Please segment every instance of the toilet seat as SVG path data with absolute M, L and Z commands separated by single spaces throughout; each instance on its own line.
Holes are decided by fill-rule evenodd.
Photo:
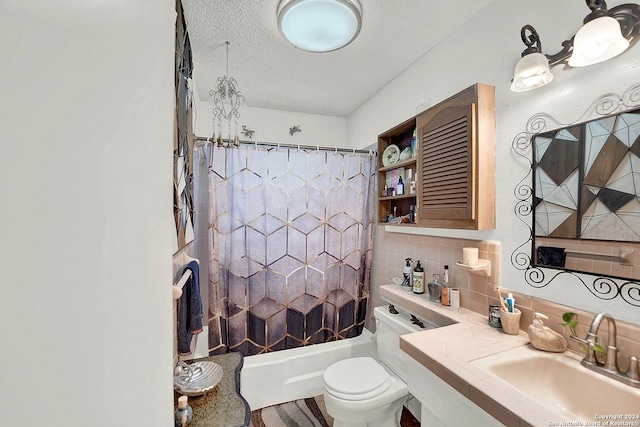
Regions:
M 369 399 L 384 393 L 391 386 L 391 378 L 387 371 L 376 361 L 370 357 L 356 357 L 339 361 L 328 367 L 325 371 L 323 377 L 325 389 L 332 395 L 341 399 L 353 401 L 357 401 Z

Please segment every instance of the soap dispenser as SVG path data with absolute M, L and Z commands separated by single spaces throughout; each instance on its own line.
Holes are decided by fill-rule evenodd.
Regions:
M 413 272 L 413 292 L 417 294 L 422 294 L 425 292 L 424 287 L 424 270 L 421 266 L 419 259 Z
M 546 326 L 545 327 L 542 319 L 549 319 L 546 315 L 536 312 L 534 315 L 533 323 L 528 327 L 528 334 L 531 345 L 535 348 L 543 351 L 554 352 L 564 352 L 567 348 L 567 341 L 563 336 Z
M 412 286 L 413 286 L 412 275 L 413 269 L 411 265 L 412 258 L 405 258 L 406 264 L 403 269 L 403 281 L 402 283 L 403 289 L 407 289 L 411 290 Z

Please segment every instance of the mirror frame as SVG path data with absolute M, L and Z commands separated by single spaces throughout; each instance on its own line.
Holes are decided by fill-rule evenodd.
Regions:
M 535 255 L 534 240 L 535 235 L 534 212 L 534 190 L 533 181 L 535 177 L 533 151 L 533 140 L 539 134 L 638 109 L 640 105 L 640 84 L 636 84 L 621 94 L 607 94 L 598 98 L 579 119 L 571 123 L 562 124 L 547 113 L 537 113 L 528 120 L 525 131 L 517 134 L 512 143 L 514 153 L 526 160 L 529 165 L 528 173 L 515 185 L 514 192 L 516 203 L 514 208 L 515 216 L 529 228 L 528 238 L 512 252 L 511 263 L 517 269 L 523 271 L 525 281 L 534 288 L 543 288 L 554 282 L 556 278 L 563 276 L 574 280 L 586 287 L 593 295 L 602 300 L 612 300 L 619 298 L 633 306 L 640 307 L 640 283 L 634 279 L 616 277 L 586 272 L 532 264 Z
M 189 37 L 181 3 L 177 1 L 176 6 L 175 53 L 175 110 L 174 133 L 173 162 L 173 211 L 175 227 L 177 252 L 181 250 L 189 243 L 194 240 L 194 219 L 195 213 L 194 204 L 194 145 L 192 109 L 193 95 L 189 81 L 192 77 L 193 64 Z

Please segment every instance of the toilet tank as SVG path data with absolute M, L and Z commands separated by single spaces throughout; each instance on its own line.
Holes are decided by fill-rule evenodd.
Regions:
M 374 316 L 376 320 L 376 331 L 375 335 L 377 352 L 380 363 L 381 362 L 404 381 L 407 382 L 407 359 L 409 356 L 400 349 L 400 335 L 436 328 L 443 325 L 439 325 L 431 321 L 418 318 L 424 327 L 412 323 L 411 318 L 411 314 L 396 306 L 394 308 L 397 314 L 390 313 L 388 306 L 374 307 Z

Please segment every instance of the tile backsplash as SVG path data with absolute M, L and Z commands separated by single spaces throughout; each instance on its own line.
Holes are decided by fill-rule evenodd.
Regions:
M 442 274 L 445 264 L 450 268 L 450 282 L 460 289 L 460 306 L 487 316 L 488 304 L 498 304 L 496 289 L 500 283 L 501 255 L 502 247 L 500 242 L 495 241 L 459 239 L 386 232 L 383 224 L 375 228 L 371 292 L 371 314 L 373 307 L 387 304 L 380 297 L 379 286 L 393 283 L 393 277 L 401 277 L 405 258 L 410 257 L 415 261 L 420 260 L 425 270 L 425 280 L 430 279 L 434 273 Z M 594 317 L 595 313 L 537 298 L 513 291 L 517 306 L 522 312 L 519 329 L 526 331 L 533 320 L 534 312 L 544 313 L 550 319 L 545 321 L 545 325 L 564 335 L 568 342 L 570 350 L 582 353 L 577 343 L 569 339 L 570 329 L 562 325 L 562 316 L 564 312 L 570 311 L 577 314 L 578 325 L 576 330 L 579 337 L 584 338 Z M 618 362 L 621 370 L 627 370 L 629 356 L 640 357 L 640 326 L 616 320 L 617 332 Z M 491 261 L 491 275 L 474 274 L 455 264 L 462 259 L 462 248 L 470 246 L 479 248 L 479 258 Z M 607 343 L 607 324 L 603 322 L 600 329 L 601 343 Z M 372 321 L 368 317 L 366 327 L 371 330 L 375 329 Z M 510 291 L 506 288 L 501 287 L 504 296 Z
M 419 259 L 425 270 L 425 281 L 431 280 L 433 274 L 443 274 L 445 264 L 449 266 L 449 281 L 460 289 L 460 306 L 481 313 L 485 313 L 489 303 L 489 295 L 495 295 L 495 289 L 500 282 L 501 256 L 501 243 L 496 241 L 483 241 L 415 235 L 385 232 L 384 226 L 377 226 L 374 239 L 374 259 L 372 273 L 372 282 L 371 297 L 373 306 L 385 304 L 380 297 L 379 286 L 392 283 L 393 277 L 401 277 L 405 258 L 410 257 L 414 264 Z M 473 274 L 455 264 L 462 259 L 463 247 L 477 247 L 479 251 L 479 259 L 488 260 L 491 264 L 491 275 Z

